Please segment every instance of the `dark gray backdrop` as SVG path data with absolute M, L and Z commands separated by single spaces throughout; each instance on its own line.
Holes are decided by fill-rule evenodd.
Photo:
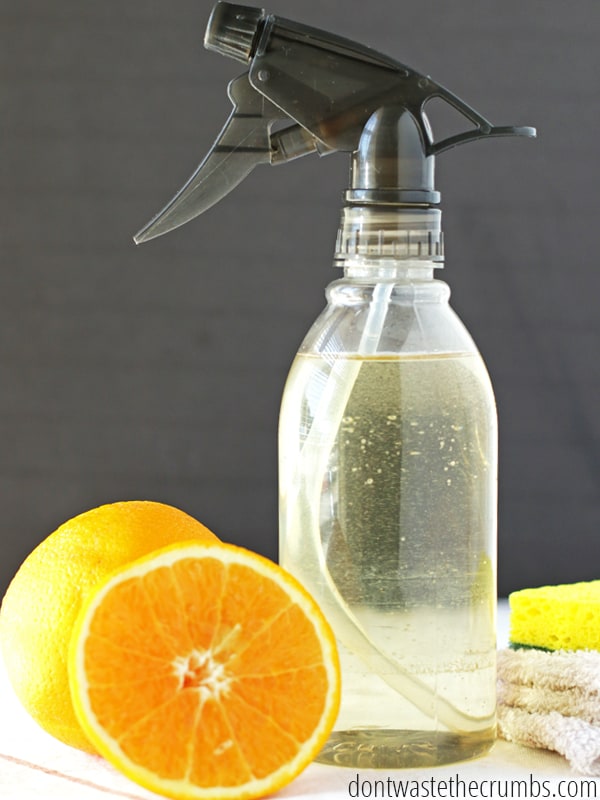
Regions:
M 136 248 L 130 236 L 172 196 L 209 148 L 230 110 L 225 84 L 243 68 L 202 48 L 203 31 L 213 3 L 203 0 L 143 1 L 3 0 L 0 9 L 0 592 L 30 549 L 64 520 L 92 506 L 120 499 L 149 498 L 176 504 L 202 520 L 224 538 L 276 557 L 276 428 L 281 389 L 294 351 L 323 304 L 323 287 L 337 276 L 330 266 L 347 166 L 347 157 L 307 158 L 279 169 L 261 168 L 221 204 L 175 234 Z M 447 256 L 444 278 L 452 285 L 454 305 L 480 345 L 495 385 L 500 415 L 500 593 L 540 583 L 600 578 L 598 286 L 600 6 L 596 0 L 504 0 L 382 0 L 334 2 L 274 0 L 267 10 L 356 38 L 433 76 L 498 124 L 537 124 L 540 139 L 487 141 L 451 151 L 438 159 L 438 187 L 443 192 Z

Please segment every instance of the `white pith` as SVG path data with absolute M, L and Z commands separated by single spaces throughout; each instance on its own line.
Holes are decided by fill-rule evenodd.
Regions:
M 195 648 L 189 655 L 176 657 L 173 662 L 173 669 L 180 682 L 179 688 L 197 690 L 199 694 L 199 701 L 203 703 L 210 698 L 218 700 L 229 691 L 232 679 L 228 674 L 225 664 L 214 658 L 211 650 L 200 651 Z

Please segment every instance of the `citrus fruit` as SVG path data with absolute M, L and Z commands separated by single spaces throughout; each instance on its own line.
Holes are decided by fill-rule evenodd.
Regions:
M 103 756 L 135 782 L 155 792 L 175 798 L 211 800 L 243 800 L 269 794 L 291 781 L 318 753 L 332 728 L 339 705 L 339 665 L 334 637 L 319 608 L 298 582 L 275 563 L 235 545 L 186 543 L 161 550 L 117 572 L 89 596 L 76 623 L 70 651 L 69 668 L 74 705 L 85 732 Z
M 70 697 L 67 664 L 68 649 L 73 626 L 83 600 L 90 589 L 100 580 L 120 566 L 135 560 L 152 551 L 177 541 L 195 539 L 218 540 L 207 528 L 184 512 L 164 504 L 147 501 L 130 501 L 104 505 L 81 514 L 65 523 L 49 536 L 26 558 L 9 586 L 0 611 L 0 643 L 7 672 L 16 694 L 29 713 L 46 731 L 68 744 L 94 753 L 94 748 L 84 734 L 75 716 Z

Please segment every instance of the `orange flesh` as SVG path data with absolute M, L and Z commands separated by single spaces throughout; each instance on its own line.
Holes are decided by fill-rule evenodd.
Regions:
M 114 585 L 96 609 L 85 646 L 85 666 L 90 706 L 99 723 L 132 762 L 150 767 L 159 778 L 190 781 L 200 787 L 234 786 L 265 776 L 290 761 L 314 731 L 323 714 L 328 685 L 321 644 L 309 620 L 274 581 L 241 564 L 224 564 L 214 558 L 186 558 Z

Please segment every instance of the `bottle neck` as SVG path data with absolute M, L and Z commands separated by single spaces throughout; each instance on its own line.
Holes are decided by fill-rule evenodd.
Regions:
M 344 271 L 344 278 L 353 281 L 372 284 L 381 282 L 408 283 L 431 282 L 434 278 L 434 269 L 442 268 L 442 264 L 431 261 L 398 261 L 361 258 L 363 259 L 347 260 L 343 267 Z
M 335 280 L 326 287 L 327 305 L 338 308 L 349 307 L 357 308 L 362 306 L 367 307 L 377 298 L 386 297 L 386 302 L 396 307 L 412 307 L 416 305 L 447 305 L 450 297 L 450 288 L 444 281 L 434 278 L 434 270 L 438 265 L 432 262 L 423 262 L 415 263 L 397 262 L 393 264 L 375 264 L 363 262 L 345 266 L 344 276 Z

